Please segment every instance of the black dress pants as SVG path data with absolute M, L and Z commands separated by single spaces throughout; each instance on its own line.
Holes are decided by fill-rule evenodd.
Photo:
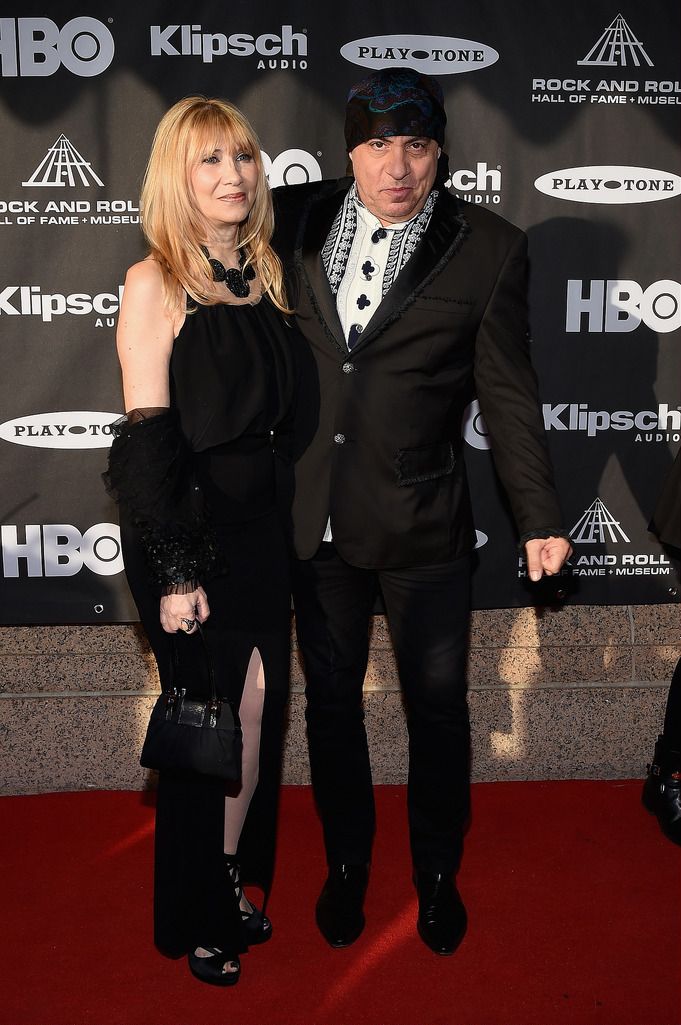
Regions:
M 470 736 L 465 676 L 470 600 L 470 556 L 445 564 L 389 570 L 370 570 L 353 567 L 340 558 L 332 544 L 323 543 L 314 559 L 298 562 L 294 569 L 294 597 L 298 642 L 305 662 L 307 707 L 306 713 L 312 783 L 323 827 L 328 862 L 358 864 L 370 861 L 375 821 L 372 783 L 361 693 L 368 661 L 368 629 L 378 588 L 382 592 L 406 707 L 409 742 L 408 808 L 411 849 L 415 867 L 430 872 L 456 873 L 461 858 L 463 831 L 469 809 L 469 760 Z

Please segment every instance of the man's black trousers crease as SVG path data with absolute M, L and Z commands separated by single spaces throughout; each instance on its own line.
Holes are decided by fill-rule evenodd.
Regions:
M 469 809 L 469 758 L 470 736 L 465 677 L 470 599 L 470 555 L 448 563 L 413 568 L 372 570 L 352 567 L 339 556 L 332 543 L 323 543 L 313 560 L 298 561 L 294 570 L 294 596 L 298 642 L 305 663 L 307 707 L 306 715 L 313 789 L 322 821 L 328 864 L 357 864 L 370 862 L 375 820 L 372 784 L 362 699 L 362 689 L 368 661 L 369 625 L 378 588 L 382 593 L 406 707 L 409 736 L 408 808 L 412 856 L 416 868 L 431 873 L 455 874 L 461 857 L 463 832 Z

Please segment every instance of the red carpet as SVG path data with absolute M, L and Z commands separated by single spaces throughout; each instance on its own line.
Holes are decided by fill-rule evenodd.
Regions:
M 320 837 L 308 788 L 286 788 L 283 799 L 280 853 L 270 913 L 275 925 L 272 941 L 244 956 L 242 980 L 233 991 L 210 988 L 192 979 L 183 961 L 171 962 L 157 955 L 150 940 L 152 809 L 144 795 L 116 791 L 0 799 L 0 843 L 2 930 L 0 1021 L 3 1025 L 681 1025 L 679 914 L 679 850 L 665 840 L 639 803 L 639 782 L 490 783 L 474 786 L 474 816 L 459 884 L 470 915 L 469 932 L 456 956 L 439 959 L 423 946 L 414 931 L 415 899 L 409 879 L 403 788 L 378 787 L 379 830 L 367 904 L 368 925 L 361 939 L 348 950 L 331 951 L 315 931 L 312 907 L 325 872 Z

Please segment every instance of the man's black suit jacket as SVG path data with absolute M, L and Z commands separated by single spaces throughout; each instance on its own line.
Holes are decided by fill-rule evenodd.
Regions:
M 335 547 L 347 562 L 358 567 L 381 568 L 426 565 L 452 560 L 474 548 L 475 537 L 462 449 L 462 415 L 476 393 L 489 431 L 496 468 L 509 498 L 520 536 L 559 532 L 561 520 L 529 353 L 527 315 L 527 247 L 525 234 L 492 212 L 458 201 L 442 189 L 426 232 L 349 354 L 319 252 L 352 180 L 346 179 L 275 189 L 276 246 L 286 268 L 290 303 L 295 307 L 298 326 L 312 349 L 318 370 L 319 394 L 301 395 L 301 409 L 319 413 L 313 440 L 297 463 L 293 518 L 297 555 L 304 560 L 315 555 L 330 515 Z

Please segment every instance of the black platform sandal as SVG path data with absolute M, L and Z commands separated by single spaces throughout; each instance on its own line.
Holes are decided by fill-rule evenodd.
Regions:
M 200 956 L 194 951 L 188 954 L 189 967 L 193 975 L 202 982 L 220 986 L 229 986 L 234 985 L 239 981 L 241 968 L 239 958 L 235 956 L 227 955 L 216 947 L 207 946 L 198 948 L 209 952 L 209 956 Z M 236 965 L 236 970 L 230 971 L 225 971 L 225 966 L 230 965 Z
M 239 864 L 233 856 L 224 854 L 228 874 L 233 885 L 237 901 L 240 907 L 245 939 L 249 945 L 261 944 L 269 940 L 272 934 L 272 923 L 263 911 L 254 906 L 244 895 L 240 880 L 240 873 Z M 247 908 L 242 907 L 243 903 L 248 904 Z

